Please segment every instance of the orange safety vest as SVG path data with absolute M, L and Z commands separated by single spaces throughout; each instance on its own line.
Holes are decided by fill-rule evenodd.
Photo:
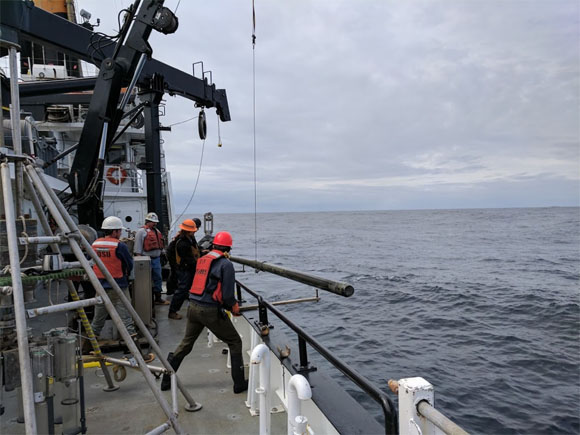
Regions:
M 163 237 L 157 229 L 144 226 L 146 230 L 146 235 L 143 242 L 143 250 L 145 252 L 159 249 L 163 249 L 164 245 L 163 241 Z
M 210 269 L 212 262 L 225 255 L 223 252 L 217 250 L 213 250 L 198 260 L 196 266 L 196 270 L 190 293 L 196 295 L 203 295 L 209 275 Z M 218 282 L 217 286 L 213 293 L 212 298 L 215 301 L 222 304 L 223 302 L 221 286 L 221 282 Z
M 96 239 L 92 246 L 93 249 L 104 264 L 107 269 L 111 274 L 113 278 L 120 278 L 124 277 L 122 263 L 116 254 L 116 250 L 119 243 L 118 239 L 110 237 Z M 93 269 L 97 277 L 101 279 L 105 278 L 100 269 L 94 264 Z

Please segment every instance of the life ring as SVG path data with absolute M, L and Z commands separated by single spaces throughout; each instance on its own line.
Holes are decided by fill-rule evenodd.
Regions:
M 113 166 L 108 169 L 106 175 L 107 180 L 111 183 L 117 185 L 124 183 L 127 177 L 127 173 L 125 169 L 121 167 Z M 119 174 L 116 173 L 118 172 Z

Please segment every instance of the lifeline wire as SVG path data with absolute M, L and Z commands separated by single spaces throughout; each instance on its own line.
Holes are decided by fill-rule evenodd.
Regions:
M 255 243 L 255 261 L 257 261 L 258 253 L 257 219 L 257 187 L 256 164 L 256 80 L 255 57 L 255 49 L 256 37 L 255 32 L 256 24 L 255 7 L 254 0 L 252 0 L 252 14 L 253 22 L 252 43 L 253 77 L 253 148 L 254 168 L 253 166 L 254 174 L 254 221 Z

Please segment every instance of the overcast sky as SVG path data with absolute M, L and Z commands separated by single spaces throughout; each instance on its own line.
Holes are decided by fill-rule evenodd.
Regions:
M 580 111 L 579 1 L 575 0 L 436 1 L 332 0 L 293 1 L 256 0 L 256 137 L 257 212 L 288 211 L 554 206 L 580 205 Z M 152 34 L 150 41 L 155 58 L 190 73 L 192 62 L 203 61 L 206 70 L 211 70 L 217 87 L 227 91 L 232 121 L 220 124 L 223 147 L 219 148 L 215 109 L 208 110 L 208 130 L 199 182 L 188 212 L 254 212 L 254 139 L 252 61 L 252 0 L 181 1 L 177 10 L 180 27 L 174 35 Z M 195 120 L 174 126 L 171 133 L 164 133 L 164 145 L 175 196 L 175 211 L 179 214 L 190 199 L 200 166 L 202 147 Z M 113 34 L 116 29 L 116 9 L 129 5 L 129 0 L 77 0 L 78 5 L 101 19 L 100 31 Z M 191 101 L 167 96 L 163 125 L 175 124 L 198 114 Z M 178 0 L 167 0 L 164 5 L 175 11 Z

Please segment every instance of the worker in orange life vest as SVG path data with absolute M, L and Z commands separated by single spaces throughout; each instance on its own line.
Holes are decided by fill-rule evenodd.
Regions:
M 184 337 L 175 352 L 169 354 L 168 361 L 176 372 L 185 356 L 191 352 L 195 342 L 205 326 L 219 339 L 228 345 L 231 358 L 231 373 L 234 383 L 233 390 L 235 394 L 241 393 L 247 390 L 248 384 L 244 374 L 244 364 L 242 354 L 242 341 L 233 324 L 223 310 L 230 310 L 233 315 L 239 315 L 239 306 L 235 296 L 235 275 L 234 266 L 228 258 L 233 242 L 231 234 L 225 231 L 216 234 L 213 241 L 213 249 L 197 261 L 196 271 L 190 291 L 189 299 L 190 303 L 187 314 L 187 323 Z M 169 375 L 164 375 L 161 386 L 161 391 L 169 390 L 171 382 Z
M 99 238 L 92 244 L 93 249 L 97 254 L 117 283 L 126 297 L 130 300 L 130 295 L 128 289 L 128 278 L 133 268 L 133 261 L 128 248 L 124 243 L 119 241 L 123 229 L 122 220 L 115 216 L 111 216 L 104 219 L 101 227 L 105 234 L 105 237 Z M 111 287 L 98 267 L 95 265 L 93 269 L 107 293 L 130 335 L 136 335 L 133 319 L 115 291 L 111 291 Z M 95 307 L 94 317 L 91 326 L 96 337 L 98 337 L 106 321 L 108 314 L 104 304 L 97 304 Z
M 155 228 L 159 220 L 157 213 L 151 212 L 145 216 L 145 225 L 137 231 L 135 236 L 134 251 L 135 255 L 150 256 L 153 286 L 153 293 L 155 304 L 160 305 L 166 305 L 170 303 L 162 298 L 162 282 L 161 259 L 160 257 L 163 252 L 164 246 L 164 241 L 161 232 Z

